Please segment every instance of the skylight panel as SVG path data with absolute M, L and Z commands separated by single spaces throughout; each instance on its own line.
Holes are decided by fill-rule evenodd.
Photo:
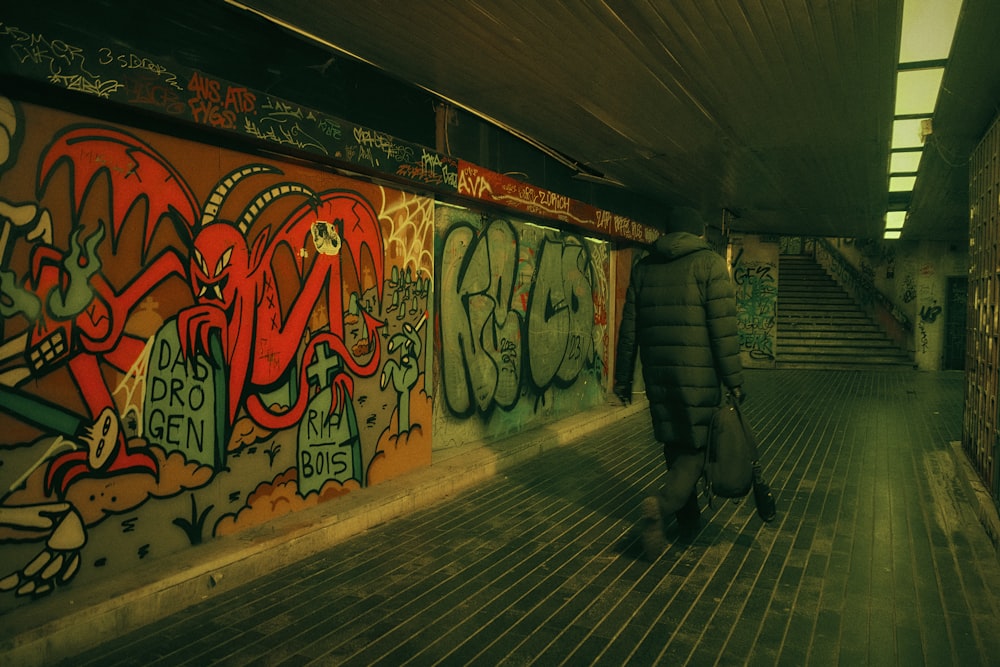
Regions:
M 898 119 L 893 122 L 892 140 L 891 149 L 910 148 L 917 148 L 922 146 L 923 140 L 921 119 Z
M 895 107 L 895 115 L 931 115 L 935 107 L 944 71 L 943 67 L 901 70 L 897 73 L 897 81 Z
M 886 221 L 885 228 L 888 230 L 895 230 L 902 229 L 905 219 L 906 211 L 890 211 L 886 213 Z
M 949 57 L 954 34 L 963 0 L 904 0 L 899 59 L 901 63 L 943 60 Z
M 917 173 L 922 154 L 922 151 L 895 151 L 890 154 L 890 173 L 894 174 Z

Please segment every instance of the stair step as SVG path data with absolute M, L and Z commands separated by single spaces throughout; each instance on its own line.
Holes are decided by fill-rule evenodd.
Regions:
M 815 294 L 827 294 L 844 295 L 844 290 L 835 284 L 827 285 L 819 285 L 812 283 L 807 284 L 786 286 L 784 285 L 778 287 L 778 295 L 791 297 L 798 296 L 803 296 Z
M 891 340 L 886 337 L 884 333 L 876 330 L 845 331 L 841 330 L 825 329 L 827 330 L 801 330 L 789 331 L 785 330 L 778 333 L 777 340 L 816 340 L 865 341 L 875 343 L 883 341 L 892 344 Z
M 862 312 L 856 303 L 839 299 L 819 297 L 811 302 L 798 299 L 786 299 L 779 302 L 779 309 L 788 310 L 808 310 L 819 306 L 839 308 L 843 310 Z
M 820 275 L 828 276 L 829 274 L 825 269 L 815 264 L 811 266 L 806 264 L 789 266 L 783 263 L 779 264 L 779 270 L 785 273 Z
M 847 318 L 858 319 L 868 319 L 864 313 L 856 309 L 850 310 L 835 304 L 819 304 L 811 308 L 805 305 L 799 304 L 785 304 L 783 307 L 779 302 L 778 309 L 778 317 L 786 316 L 790 318 L 796 318 L 807 317 L 811 315 L 828 318 L 840 314 Z
M 888 371 L 893 370 L 910 369 L 914 367 L 912 362 L 859 363 L 855 362 L 832 362 L 825 360 L 799 360 L 789 361 L 782 359 L 776 359 L 774 368 L 781 369 L 823 370 L 843 371 L 862 370 L 873 371 L 884 370 Z
M 883 355 L 873 354 L 869 355 L 849 354 L 826 354 L 807 352 L 786 352 L 779 349 L 778 360 L 785 362 L 837 363 L 866 364 L 912 364 L 906 355 Z
M 809 284 L 833 285 L 839 288 L 839 284 L 831 277 L 827 274 L 809 275 L 795 273 L 789 274 L 785 272 L 780 272 L 780 281 L 784 281 L 784 284 L 797 286 L 801 286 Z
M 836 341 L 828 344 L 817 342 L 810 342 L 806 344 L 796 344 L 778 339 L 777 348 L 781 357 L 791 354 L 808 354 L 820 356 L 830 355 L 867 357 L 872 356 L 891 356 L 903 355 L 890 345 L 873 345 L 865 344 L 859 345 Z
M 778 293 L 786 295 L 802 294 L 811 293 L 817 291 L 824 293 L 842 294 L 846 294 L 842 287 L 831 280 L 829 283 L 814 281 L 804 281 L 800 283 L 780 284 L 778 288 Z
M 786 304 L 777 314 L 779 322 L 784 322 L 793 326 L 796 322 L 811 321 L 818 323 L 830 323 L 840 320 L 854 324 L 861 323 L 872 323 L 870 318 L 862 312 L 857 310 L 848 310 L 841 306 L 829 306 L 824 308 L 820 307 L 809 309 Z
M 815 279 L 824 280 L 832 280 L 832 277 L 825 271 L 818 269 L 807 270 L 794 268 L 790 269 L 786 267 L 779 267 L 779 274 L 781 279 L 798 280 L 811 280 Z
M 780 297 L 799 298 L 807 296 L 835 296 L 851 298 L 840 286 L 804 285 L 800 287 L 788 288 L 783 289 L 779 287 L 778 294 Z
M 813 295 L 836 296 L 847 296 L 840 286 L 828 286 L 811 284 L 800 287 L 789 287 L 783 288 L 779 287 L 778 294 L 781 297 L 800 297 Z
M 891 342 L 891 338 L 883 331 L 869 324 L 865 326 L 858 326 L 849 328 L 843 327 L 829 327 L 779 328 L 776 334 L 778 338 L 833 339 L 836 340 L 863 340 L 867 341 L 886 340 Z
M 840 295 L 834 295 L 817 294 L 810 296 L 785 296 L 779 295 L 782 306 L 787 308 L 790 305 L 805 307 L 814 306 L 818 304 L 839 306 L 857 310 L 858 308 L 856 303 L 847 297 Z
M 881 341 L 886 341 L 890 344 L 894 343 L 883 331 L 869 330 L 851 331 L 811 330 L 802 331 L 798 330 L 792 331 L 784 330 L 777 332 L 777 340 L 832 340 L 849 341 L 853 343 L 861 342 L 874 343 Z
M 855 331 L 883 331 L 867 318 L 856 318 L 851 321 L 839 320 L 829 317 L 816 317 L 794 316 L 785 314 L 777 316 L 778 328 L 790 331 L 828 331 L 837 332 L 842 330 Z
M 784 325 L 793 326 L 797 323 L 834 324 L 838 322 L 854 324 L 870 324 L 871 320 L 858 310 L 850 312 L 839 310 L 833 310 L 825 312 L 810 310 L 793 310 L 788 311 L 784 310 L 778 313 L 778 326 Z

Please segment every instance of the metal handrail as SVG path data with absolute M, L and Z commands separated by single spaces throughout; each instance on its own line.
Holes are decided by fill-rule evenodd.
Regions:
M 870 277 L 865 275 L 852 264 L 825 238 L 817 237 L 815 247 L 817 251 L 821 248 L 826 251 L 832 262 L 836 264 L 836 277 L 846 289 L 854 291 L 857 297 L 865 304 L 874 304 L 880 307 L 896 321 L 905 331 L 913 332 L 913 325 L 909 317 L 888 297 L 877 288 Z

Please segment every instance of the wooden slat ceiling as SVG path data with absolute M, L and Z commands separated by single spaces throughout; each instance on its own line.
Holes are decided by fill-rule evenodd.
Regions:
M 887 205 L 887 168 L 902 1 L 884 0 L 229 0 L 230 4 L 252 11 L 488 118 L 642 194 L 668 204 L 689 203 L 711 210 L 728 209 L 736 214 L 735 228 L 764 233 L 880 237 Z M 935 117 L 934 134 L 923 159 L 904 239 L 967 239 L 967 157 L 994 117 L 1000 100 L 1000 48 L 994 35 L 1000 26 L 1000 1 L 966 0 Z

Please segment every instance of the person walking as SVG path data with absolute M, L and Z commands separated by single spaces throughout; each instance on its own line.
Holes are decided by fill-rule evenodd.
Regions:
M 637 352 L 640 357 L 654 435 L 663 448 L 667 469 L 660 492 L 642 500 L 642 538 L 644 554 L 652 561 L 665 548 L 664 519 L 674 513 L 682 532 L 692 532 L 701 524 L 696 485 L 703 472 L 710 419 L 723 399 L 723 388 L 740 403 L 744 400 L 743 373 L 737 329 L 735 290 L 725 259 L 713 250 L 704 237 L 704 222 L 699 212 L 687 206 L 672 210 L 666 222 L 666 233 L 654 242 L 649 254 L 633 265 L 619 330 L 613 391 L 623 403 L 630 403 Z M 760 463 L 754 460 L 754 495 L 760 516 L 767 522 L 775 518 L 774 499 L 760 475 Z

